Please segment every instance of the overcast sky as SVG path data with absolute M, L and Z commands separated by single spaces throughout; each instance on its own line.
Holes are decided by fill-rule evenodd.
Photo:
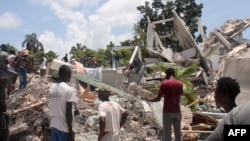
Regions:
M 133 38 L 133 26 L 141 17 L 140 12 L 135 8 L 139 5 L 144 5 L 145 0 L 21 0 L 0 0 L 0 44 L 4 43 L 8 43 L 22 50 L 21 45 L 25 35 L 33 33 L 33 32 L 37 34 L 39 40 L 43 43 L 46 52 L 50 50 L 56 51 L 62 58 L 65 53 L 69 52 L 71 47 L 77 43 L 81 43 L 92 49 L 105 48 L 107 44 L 111 41 L 118 45 L 122 41 Z M 208 32 L 219 26 L 228 19 L 243 19 L 250 18 L 249 6 L 250 4 L 249 0 L 240 0 L 240 2 L 233 0 L 221 0 L 217 1 L 207 0 L 195 0 L 199 3 L 203 3 L 204 5 L 202 19 L 202 23 L 208 27 Z

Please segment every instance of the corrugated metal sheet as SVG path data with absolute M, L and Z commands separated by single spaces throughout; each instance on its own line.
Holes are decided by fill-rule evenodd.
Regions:
M 98 80 L 92 78 L 85 74 L 81 73 L 76 73 L 74 77 L 78 80 L 93 86 L 96 87 L 104 86 L 105 87 L 109 88 L 110 90 L 114 92 L 119 96 L 129 95 L 127 94 L 129 93 L 126 93 L 116 88 L 101 82 Z

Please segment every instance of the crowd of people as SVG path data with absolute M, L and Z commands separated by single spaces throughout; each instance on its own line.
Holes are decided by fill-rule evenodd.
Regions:
M 123 58 L 122 54 L 115 50 L 111 50 L 109 57 L 110 65 L 110 67 L 114 69 L 123 65 Z
M 20 84 L 18 89 L 22 90 L 26 88 L 27 82 L 27 74 L 36 72 L 38 70 L 34 70 L 34 61 L 30 54 L 31 49 L 29 45 L 24 50 L 20 50 L 16 55 L 14 51 L 7 51 L 7 46 L 2 44 L 0 52 L 0 141 L 9 141 L 9 121 L 10 119 L 7 110 L 7 100 L 9 95 L 15 88 L 14 86 L 17 79 L 19 76 Z M 66 65 L 62 65 L 59 69 L 59 77 L 57 82 L 52 85 L 49 91 L 49 108 L 51 119 L 50 117 L 51 140 L 54 141 L 74 141 L 75 131 L 73 123 L 73 119 L 74 115 L 72 111 L 74 106 L 77 99 L 76 92 L 72 87 L 67 84 L 70 80 L 71 76 L 71 69 Z M 118 133 L 120 129 L 125 122 L 128 114 L 125 109 L 124 109 L 117 103 L 109 101 L 109 97 L 110 91 L 104 88 L 96 90 L 99 94 L 99 98 L 102 102 L 99 107 L 100 125 L 100 133 L 98 139 L 100 141 L 112 141 L 112 140 L 116 141 L 119 137 Z M 39 72 L 41 77 L 45 77 L 46 73 L 47 60 L 44 54 L 41 54 L 40 59 Z M 83 63 L 87 66 L 93 67 L 93 68 L 97 66 L 97 61 L 96 57 L 92 57 L 89 62 Z M 66 53 L 62 60 L 68 63 L 68 57 Z
M 111 50 L 109 55 L 108 56 L 109 60 L 109 64 L 111 68 L 115 69 L 115 68 L 123 66 L 123 57 L 122 53 L 119 53 L 119 52 L 115 50 Z M 90 68 L 95 68 L 101 65 L 99 63 L 98 65 L 97 57 L 95 56 L 86 56 L 82 58 L 81 59 L 77 58 L 78 59 L 77 61 L 83 64 L 83 67 Z M 64 57 L 61 60 L 65 62 L 69 62 L 68 54 L 66 53 Z
M 7 45 L 3 44 L 2 44 L 0 48 L 1 48 L 0 53 L 0 141 L 8 141 L 9 139 L 9 116 L 7 113 L 7 102 L 6 102 L 12 90 L 18 89 L 22 90 L 26 88 L 27 82 L 27 74 L 30 73 L 34 73 L 38 70 L 34 70 L 34 61 L 30 54 L 31 49 L 31 45 L 27 44 L 26 49 L 18 51 L 17 55 L 16 53 L 15 55 L 15 50 L 9 50 L 8 52 Z M 41 62 L 39 67 L 40 71 L 40 76 L 43 77 L 46 73 L 46 63 L 47 59 L 43 56 L 45 55 L 43 53 L 41 56 Z M 17 78 L 19 78 L 19 87 L 15 89 L 15 83 L 16 85 Z
M 90 68 L 94 68 L 98 67 L 97 58 L 96 56 L 91 57 L 87 57 L 85 56 L 84 58 L 80 59 L 78 59 L 78 57 L 76 61 L 80 62 L 83 66 L 83 67 Z M 68 56 L 68 54 L 66 53 L 65 55 L 61 60 L 65 62 L 69 62 L 68 59 L 69 61 Z M 75 58 L 71 58 L 74 59 L 75 59 Z
M 71 88 L 63 83 L 68 82 L 71 74 L 70 69 L 66 66 L 62 66 L 59 73 L 60 79 L 59 84 L 53 85 L 50 92 L 51 96 L 50 100 L 51 112 L 55 119 L 55 123 L 51 122 L 53 141 L 60 141 L 73 140 L 74 132 L 72 120 L 71 116 L 67 117 L 68 115 L 72 115 L 72 105 L 75 100 L 75 95 Z M 163 141 L 167 141 L 172 140 L 172 126 L 173 126 L 175 138 L 175 141 L 182 141 L 181 124 L 182 116 L 180 108 L 180 98 L 183 93 L 183 83 L 175 78 L 175 70 L 172 68 L 168 68 L 165 73 L 166 73 L 166 78 L 161 84 L 156 97 L 152 98 L 142 97 L 142 100 L 145 100 L 149 102 L 155 102 L 159 101 L 162 97 L 164 98 L 163 107 Z M 240 87 L 237 81 L 229 77 L 223 77 L 218 80 L 215 92 L 215 100 L 218 107 L 223 107 L 228 113 L 217 127 L 213 133 L 205 140 L 210 141 L 224 141 L 224 134 L 223 130 L 225 124 L 250 124 L 248 118 L 250 114 L 249 108 L 250 102 L 246 104 L 239 106 L 235 105 L 235 100 L 236 96 L 240 93 Z M 99 130 L 98 141 L 118 141 L 120 129 L 125 123 L 129 114 L 126 110 L 117 103 L 109 100 L 109 96 L 111 93 L 111 91 L 104 87 L 100 87 L 95 90 L 98 92 L 98 97 L 102 102 L 99 106 L 98 110 L 99 122 Z M 67 113 L 61 117 L 64 127 L 58 125 L 58 121 L 57 116 L 62 116 L 62 112 Z M 58 110 L 55 112 L 54 106 Z M 61 105 L 67 105 L 62 107 Z
M 62 65 L 59 69 L 59 80 L 51 86 L 49 92 L 49 108 L 51 119 L 50 117 L 51 139 L 53 141 L 74 141 L 75 131 L 73 122 L 74 116 L 73 112 L 74 104 L 77 100 L 76 92 L 72 87 L 67 84 L 70 80 L 71 76 L 71 69 L 66 65 Z M 6 102 L 11 91 L 15 89 L 14 85 L 18 75 L 20 82 L 19 89 L 25 89 L 27 82 L 27 73 L 33 69 L 34 65 L 32 59 L 29 55 L 31 49 L 27 45 L 26 49 L 22 50 L 16 55 L 11 51 L 7 53 L 6 47 L 2 44 L 0 54 L 0 141 L 9 141 L 9 117 L 7 111 L 7 104 Z M 182 117 L 180 107 L 180 98 L 183 93 L 183 83 L 175 78 L 175 69 L 169 67 L 166 71 L 166 77 L 164 81 L 162 81 L 156 97 L 152 98 L 142 97 L 142 100 L 150 102 L 155 102 L 160 101 L 162 97 L 164 98 L 163 105 L 163 115 L 162 119 L 163 125 L 163 141 L 172 141 L 171 131 L 173 126 L 175 138 L 175 141 L 182 141 L 181 124 Z M 206 141 L 220 141 L 224 140 L 224 125 L 250 125 L 249 115 L 250 117 L 250 102 L 237 106 L 235 100 L 240 91 L 240 87 L 237 81 L 230 77 L 222 77 L 217 82 L 214 98 L 217 106 L 222 108 L 228 113 L 218 125 L 213 133 L 209 135 Z M 125 123 L 129 114 L 126 110 L 117 103 L 109 100 L 109 97 L 112 92 L 108 89 L 104 87 L 100 87 L 96 89 L 98 94 L 98 98 L 102 101 L 99 105 L 98 111 L 99 121 L 99 130 L 98 141 L 119 141 L 119 133 L 121 128 Z M 43 53 L 41 56 L 41 62 L 39 67 L 40 71 L 40 76 L 43 77 L 46 75 L 46 64 L 47 60 Z M 96 58 L 92 57 L 92 67 L 96 62 Z M 67 53 L 62 60 L 67 61 Z M 114 56 L 113 60 L 117 60 Z

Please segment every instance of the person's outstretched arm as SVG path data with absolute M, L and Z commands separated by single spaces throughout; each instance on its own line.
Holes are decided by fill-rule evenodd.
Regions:
M 122 112 L 122 116 L 120 124 L 120 128 L 124 125 L 126 121 L 128 116 L 128 112 L 126 110 L 123 114 Z

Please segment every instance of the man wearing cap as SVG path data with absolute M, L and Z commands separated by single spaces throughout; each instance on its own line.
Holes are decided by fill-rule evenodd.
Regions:
M 128 115 L 128 112 L 124 109 L 117 103 L 109 100 L 109 96 L 110 96 L 111 92 L 110 90 L 104 87 L 101 87 L 95 90 L 98 92 L 98 98 L 103 102 L 99 105 L 98 112 L 100 121 L 99 126 L 100 130 L 98 138 L 98 141 L 119 141 L 119 134 L 120 128 L 124 125 Z
M 27 83 L 27 69 L 29 68 L 33 68 L 32 63 L 29 56 L 29 50 L 25 49 L 26 50 L 21 51 L 19 56 L 18 56 L 17 60 L 19 63 L 17 64 L 19 64 L 17 68 L 17 71 L 19 75 L 20 82 L 19 89 L 24 89 L 26 87 Z
M 8 79 L 8 77 L 3 75 L 0 73 L 0 141 L 8 141 L 9 135 L 9 118 L 7 114 L 6 115 L 7 107 L 7 102 L 6 104 L 7 99 L 7 95 L 5 89 L 7 86 L 9 77 Z

